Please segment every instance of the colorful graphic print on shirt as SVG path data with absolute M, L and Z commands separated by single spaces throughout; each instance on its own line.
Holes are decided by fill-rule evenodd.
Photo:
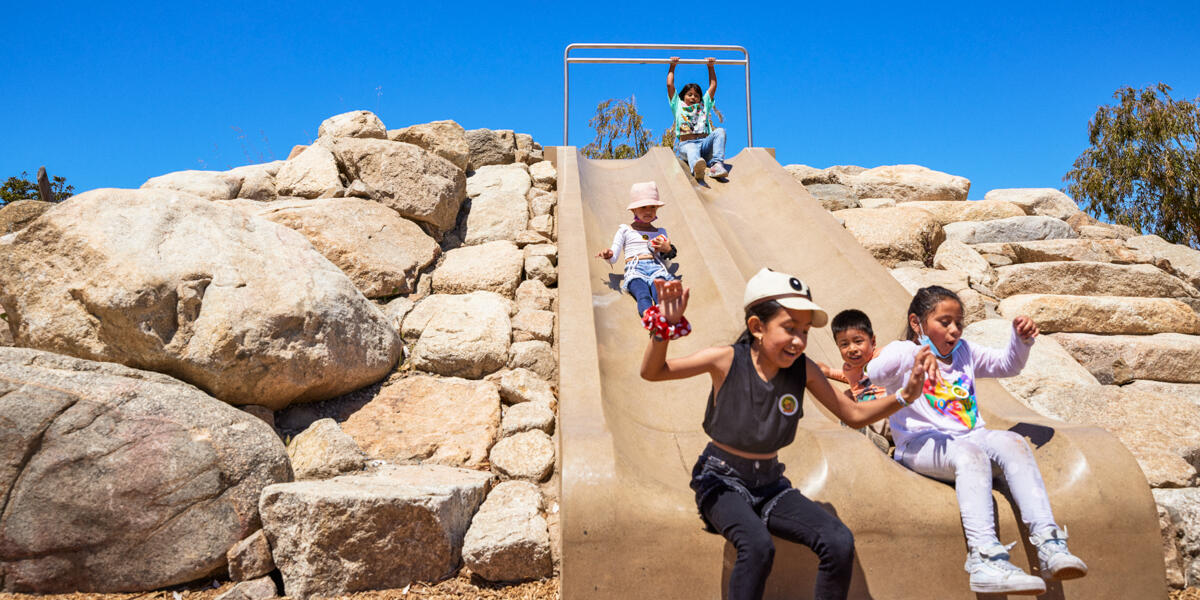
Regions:
M 969 429 L 973 429 L 978 419 L 978 411 L 972 382 L 961 374 L 953 383 L 941 379 L 935 386 L 929 378 L 924 382 L 924 396 L 932 408 L 943 414 L 955 419 Z
M 864 376 L 856 385 L 852 387 L 852 391 L 857 402 L 864 402 L 873 400 L 886 394 L 886 388 L 873 384 L 869 377 Z
M 679 127 L 679 135 L 685 135 L 695 133 L 705 133 L 708 131 L 707 118 L 707 112 L 704 108 L 704 102 L 682 107 L 682 117 Z

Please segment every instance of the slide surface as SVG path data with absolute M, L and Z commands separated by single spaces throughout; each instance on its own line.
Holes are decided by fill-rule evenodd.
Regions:
M 730 160 L 730 181 L 696 184 L 669 150 L 658 147 L 636 160 L 593 161 L 582 157 L 573 146 L 547 149 L 558 171 L 560 407 L 562 589 L 564 598 L 719 599 L 734 556 L 722 537 L 704 532 L 688 484 L 693 463 L 708 440 L 700 427 L 710 384 L 706 378 L 656 383 L 641 381 L 638 372 L 647 337 L 630 296 L 617 292 L 621 268 L 594 257 L 610 243 L 618 224 L 628 221 L 628 190 L 634 182 L 655 180 L 664 203 L 657 224 L 665 228 L 679 251 L 675 262 L 692 299 L 687 314 L 695 333 L 671 345 L 670 356 L 680 356 L 707 346 L 731 343 L 743 329 L 741 299 L 745 283 L 762 266 L 798 275 L 812 287 L 815 301 L 831 314 L 854 306 L 871 316 L 881 346 L 901 331 L 910 296 L 764 148 L 749 148 Z M 962 566 L 967 552 L 952 486 L 909 472 L 807 397 L 797 440 L 779 453 L 789 479 L 799 490 L 838 516 L 855 534 L 857 553 L 851 598 L 999 598 L 971 593 Z M 996 381 L 982 380 L 977 388 L 988 427 L 1014 430 L 1031 440 L 1058 522 L 1070 530 L 1072 551 L 1089 563 L 1090 574 L 1083 579 L 1050 583 L 1044 598 L 1167 598 L 1157 511 L 1145 479 L 1133 458 L 1112 436 L 1097 428 L 1072 425 L 1037 415 L 1015 400 Z M 810 598 L 817 562 L 809 549 L 776 539 L 776 556 L 766 598 Z M 1001 541 L 1015 542 L 1012 561 L 1032 573 L 1037 556 L 1005 492 L 994 493 Z M 808 356 L 832 365 L 842 363 L 827 327 L 810 334 Z

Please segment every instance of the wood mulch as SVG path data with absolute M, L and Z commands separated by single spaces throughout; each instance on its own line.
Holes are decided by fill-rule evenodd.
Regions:
M 473 577 L 464 568 L 457 577 L 434 584 L 415 583 L 405 588 L 362 592 L 333 597 L 342 600 L 454 600 L 469 599 L 492 600 L 557 600 L 559 595 L 559 582 L 558 577 L 516 584 L 497 584 Z M 183 586 L 141 594 L 113 594 L 91 593 L 54 594 L 48 595 L 0 593 L 0 600 L 212 600 L 233 587 L 233 582 L 215 582 L 219 586 L 207 585 Z

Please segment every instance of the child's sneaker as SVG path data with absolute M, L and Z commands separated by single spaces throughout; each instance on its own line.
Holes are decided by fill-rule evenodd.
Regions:
M 1083 561 L 1069 552 L 1066 542 L 1068 535 L 1065 529 L 1052 528 L 1040 535 L 1030 535 L 1030 542 L 1037 547 L 1040 570 L 1043 577 L 1064 580 L 1080 578 L 1087 574 L 1088 568 Z
M 979 593 L 1000 593 L 1026 595 L 1037 595 L 1046 592 L 1045 582 L 1040 578 L 1028 574 L 1008 560 L 1010 556 L 1008 551 L 1014 544 L 1006 546 L 998 544 L 989 548 L 971 551 L 964 566 L 969 575 L 970 590 Z
M 703 160 L 697 160 L 697 162 L 692 165 L 692 172 L 696 181 L 699 182 L 703 182 L 705 173 L 705 164 Z
M 721 162 L 717 162 L 708 169 L 708 176 L 713 178 L 722 179 L 727 178 L 729 172 Z

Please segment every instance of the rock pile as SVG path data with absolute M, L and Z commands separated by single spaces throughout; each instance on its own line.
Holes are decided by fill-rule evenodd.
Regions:
M 1023 373 L 1000 382 L 1015 396 L 1040 413 L 1063 420 L 1103 427 L 1123 442 L 1142 466 L 1163 516 L 1168 572 L 1173 587 L 1200 584 L 1200 526 L 1194 518 L 1200 499 L 1196 457 L 1200 455 L 1200 366 L 1200 252 L 1116 225 L 1101 223 L 1081 212 L 1069 197 L 1054 189 L 1006 189 L 989 191 L 983 200 L 967 201 L 968 180 L 909 165 L 871 169 L 843 166 L 817 169 L 800 164 L 784 167 L 845 224 L 847 228 L 910 293 L 926 285 L 940 285 L 958 293 L 964 303 L 968 339 L 1001 347 L 1010 335 L 1010 320 L 1021 313 L 1033 317 L 1043 332 Z
M 390 130 L 370 111 L 353 111 L 323 121 L 316 142 L 295 148 L 287 160 L 223 171 L 183 171 L 149 179 L 139 190 L 94 189 L 48 210 L 38 204 L 0 210 L 7 232 L 0 240 L 9 267 L 0 274 L 0 295 L 13 348 L 0 348 L 0 366 L 9 389 L 0 395 L 0 421 L 16 423 L 7 476 L 0 474 L 0 588 L 6 591 L 146 591 L 224 572 L 239 582 L 226 599 L 331 595 L 452 577 L 464 562 L 474 575 L 500 582 L 553 576 L 557 533 L 556 414 L 556 172 L 532 137 L 506 130 L 466 130 L 449 120 Z M 281 573 L 283 591 L 267 575 Z

